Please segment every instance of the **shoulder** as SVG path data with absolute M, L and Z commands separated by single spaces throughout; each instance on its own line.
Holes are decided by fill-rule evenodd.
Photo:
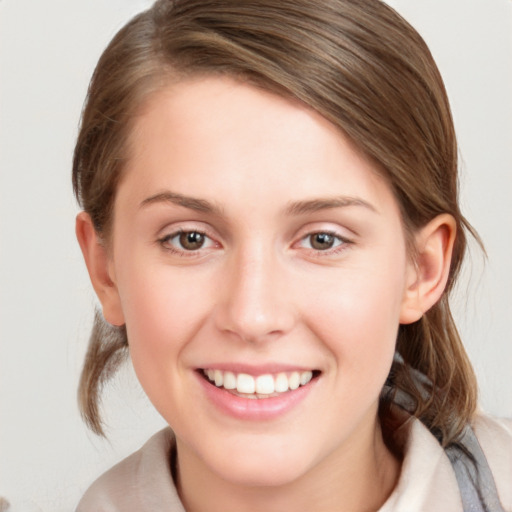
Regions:
M 472 426 L 481 447 L 484 453 L 494 478 L 497 490 L 501 501 L 506 510 L 512 510 L 512 419 L 498 419 L 478 414 L 472 422 Z
M 415 418 L 410 417 L 395 433 L 396 445 L 402 453 L 402 467 L 398 483 L 393 492 L 378 512 L 409 512 L 413 511 L 434 512 L 445 510 L 452 512 L 462 512 L 463 510 L 456 478 L 450 463 L 443 449 L 437 440 L 425 426 L 422 422 Z
M 166 428 L 156 434 L 147 441 L 143 447 L 113 467 L 97 479 L 86 492 L 79 503 L 76 512 L 164 512 L 184 512 L 174 485 L 171 472 L 171 449 L 174 443 L 174 437 L 170 429 Z
M 402 446 L 403 457 L 401 474 L 396 488 L 379 512 L 409 512 L 414 509 L 424 512 L 437 512 L 441 510 L 449 510 L 453 512 L 463 512 L 461 493 L 453 466 L 446 452 L 428 429 L 418 419 L 410 418 L 398 432 L 398 444 Z M 496 484 L 500 500 L 505 510 L 512 512 L 512 420 L 498 420 L 479 415 L 472 421 L 472 426 Z

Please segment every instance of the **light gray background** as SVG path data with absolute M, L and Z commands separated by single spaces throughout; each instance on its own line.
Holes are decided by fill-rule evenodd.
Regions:
M 71 193 L 70 178 L 71 157 L 80 112 L 91 72 L 104 46 L 130 16 L 150 4 L 148 0 L 0 0 L 0 346 L 0 494 L 12 500 L 15 511 L 70 512 L 91 480 L 134 449 L 164 424 L 142 395 L 129 366 L 116 379 L 105 397 L 110 442 L 101 440 L 87 432 L 76 411 L 76 389 L 95 302 L 74 236 L 74 218 L 77 208 Z M 484 238 L 490 260 L 484 265 L 478 251 L 473 251 L 473 262 L 454 302 L 459 325 L 478 374 L 483 408 L 492 414 L 512 417 L 512 241 L 512 2 L 508 0 L 396 0 L 390 1 L 424 36 L 438 62 L 452 102 L 462 160 L 462 201 L 465 213 Z

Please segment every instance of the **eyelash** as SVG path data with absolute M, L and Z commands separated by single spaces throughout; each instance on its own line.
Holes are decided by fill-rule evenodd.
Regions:
M 170 244 L 171 240 L 184 234 L 198 234 L 215 243 L 211 237 L 204 231 L 200 229 L 180 229 L 158 239 L 157 241 L 161 246 L 165 250 L 182 257 L 190 257 L 198 255 L 199 251 L 206 249 L 202 247 L 196 250 L 179 249 Z
M 170 241 L 184 234 L 196 234 L 204 237 L 214 244 L 215 242 L 206 232 L 200 229 L 179 229 L 156 240 L 163 249 L 179 256 L 184 257 L 190 257 L 197 256 L 201 250 L 208 249 L 203 246 L 196 250 L 179 249 L 170 244 Z M 333 231 L 325 230 L 320 230 L 307 233 L 297 242 L 300 244 L 316 235 L 326 235 L 332 237 L 339 242 L 337 246 L 323 250 L 310 247 L 303 247 L 317 257 L 325 257 L 335 255 L 347 249 L 353 242 Z
M 323 250 L 317 249 L 311 247 L 307 249 L 311 252 L 314 257 L 326 257 L 336 255 L 347 249 L 353 242 L 334 231 L 324 230 L 317 230 L 319 231 L 314 231 L 307 234 L 300 239 L 299 243 L 302 243 L 307 240 L 316 235 L 326 235 L 332 237 L 340 243 L 334 247 Z

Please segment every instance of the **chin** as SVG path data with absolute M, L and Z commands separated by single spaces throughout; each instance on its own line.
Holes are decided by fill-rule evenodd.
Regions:
M 307 454 L 300 448 L 304 448 L 304 443 L 277 443 L 270 443 L 266 446 L 262 443 L 246 441 L 245 446 L 232 447 L 229 451 L 229 456 L 217 457 L 211 461 L 210 468 L 224 480 L 239 486 L 250 487 L 278 487 L 290 484 L 298 480 L 312 468 L 315 464 L 313 460 L 308 460 Z
M 303 474 L 307 471 L 292 465 L 289 461 L 285 464 L 276 465 L 271 462 L 261 459 L 253 461 L 249 464 L 238 464 L 232 465 L 224 471 L 224 478 L 237 486 L 258 488 L 259 487 L 282 487 L 291 484 L 300 479 Z

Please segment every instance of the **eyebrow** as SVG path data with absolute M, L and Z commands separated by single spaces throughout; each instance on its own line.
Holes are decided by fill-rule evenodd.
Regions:
M 344 196 L 335 196 L 337 197 L 320 198 L 311 200 L 299 201 L 291 203 L 286 209 L 286 213 L 290 215 L 298 215 L 317 212 L 322 210 L 355 206 L 363 207 L 373 212 L 378 213 L 376 209 L 373 205 L 362 199 L 354 197 Z
M 319 198 L 293 202 L 288 205 L 285 210 L 285 214 L 290 215 L 298 215 L 317 212 L 322 210 L 355 206 L 363 207 L 373 212 L 378 213 L 374 206 L 360 198 L 345 196 L 335 196 L 337 197 Z M 169 191 L 165 191 L 151 196 L 143 200 L 140 204 L 141 208 L 157 203 L 170 203 L 203 213 L 213 214 L 219 216 L 223 216 L 222 208 L 206 200 L 185 195 Z
M 222 214 L 222 209 L 206 200 L 192 197 L 169 191 L 158 193 L 143 200 L 140 205 L 141 208 L 157 203 L 170 203 L 204 213 L 213 214 L 221 216 Z

